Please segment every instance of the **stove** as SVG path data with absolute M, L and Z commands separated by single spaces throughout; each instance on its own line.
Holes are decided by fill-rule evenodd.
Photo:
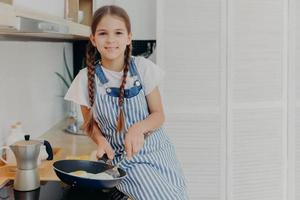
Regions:
M 13 188 L 13 181 L 9 181 L 4 187 L 0 188 L 0 199 L 3 200 L 80 200 L 84 199 L 93 200 L 95 199 L 100 200 L 127 200 L 128 198 L 123 193 L 119 192 L 116 188 L 108 189 L 100 189 L 78 188 L 74 188 L 63 183 L 59 181 L 41 181 L 41 185 L 38 189 L 31 191 L 25 192 L 15 191 Z

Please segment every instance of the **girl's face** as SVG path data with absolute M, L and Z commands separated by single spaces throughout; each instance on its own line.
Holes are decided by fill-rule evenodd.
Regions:
M 115 16 L 109 15 L 105 15 L 100 21 L 97 26 L 96 30 L 95 35 L 91 35 L 90 39 L 91 39 L 93 45 L 96 47 L 100 54 L 102 59 L 111 60 L 111 61 L 120 58 L 120 59 L 124 57 L 124 53 L 127 45 L 131 44 L 131 33 L 128 33 L 127 29 L 126 28 L 125 23 L 122 18 Z

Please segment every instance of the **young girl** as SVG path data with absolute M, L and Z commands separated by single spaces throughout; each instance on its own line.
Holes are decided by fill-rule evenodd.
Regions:
M 130 22 L 128 15 L 122 8 L 115 6 L 105 6 L 100 8 L 94 13 L 91 29 L 90 42 L 87 47 L 86 62 L 87 68 L 82 69 L 76 77 L 66 95 L 64 99 L 73 101 L 80 104 L 86 126 L 86 132 L 97 145 L 97 155 L 100 159 L 105 153 L 112 160 L 112 164 L 119 162 L 125 150 L 127 158 L 118 165 L 127 172 L 127 176 L 116 188 L 134 200 L 167 200 L 188 199 L 185 182 L 180 165 L 175 155 L 174 147 L 165 133 L 162 127 L 164 116 L 158 84 L 163 74 L 160 68 L 145 58 L 131 56 L 131 40 L 132 36 Z

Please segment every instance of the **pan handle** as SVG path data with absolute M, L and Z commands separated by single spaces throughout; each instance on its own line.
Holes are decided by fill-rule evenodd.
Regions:
M 99 160 L 97 161 L 102 163 L 111 165 L 112 164 L 110 159 L 108 157 L 106 153 L 105 154 L 104 153 L 102 157 L 98 159 Z

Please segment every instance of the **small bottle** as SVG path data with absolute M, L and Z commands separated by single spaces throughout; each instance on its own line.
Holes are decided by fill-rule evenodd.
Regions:
M 10 132 L 6 139 L 6 146 L 2 147 L 5 149 L 6 155 L 6 160 L 0 159 L 3 161 L 7 164 L 16 165 L 16 160 L 14 154 L 10 148 L 9 145 L 13 144 L 14 143 L 19 140 L 21 140 L 21 135 L 18 130 L 18 128 L 16 124 L 12 124 L 10 128 Z

